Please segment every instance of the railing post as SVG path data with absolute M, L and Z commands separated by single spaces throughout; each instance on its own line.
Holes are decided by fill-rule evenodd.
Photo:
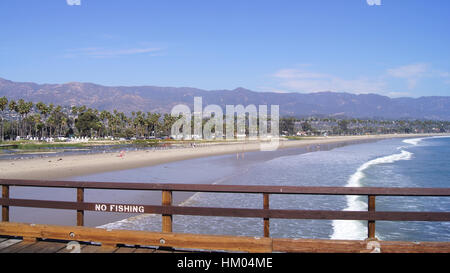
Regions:
M 368 223 L 368 239 L 375 239 L 375 221 L 369 220 Z M 376 201 L 375 200 L 375 196 L 373 195 L 369 195 L 368 198 L 368 211 L 370 212 L 374 212 L 375 210 Z
M 270 237 L 270 219 L 268 218 L 264 218 L 264 237 Z M 269 194 L 265 193 L 263 195 L 263 209 L 267 209 L 268 210 L 270 206 L 269 205 Z
M 5 222 L 9 222 L 9 206 L 2 206 L 2 221 Z M 2 188 L 2 198 L 5 199 L 9 199 L 9 186 L 7 185 L 3 185 Z
M 169 233 L 173 232 L 172 231 L 172 215 L 170 214 L 163 214 L 162 217 L 162 232 Z M 162 205 L 165 206 L 171 206 L 172 204 L 172 191 L 164 190 L 162 192 Z
M 77 226 L 84 226 L 84 210 L 77 210 Z M 83 203 L 84 201 L 84 188 L 77 188 L 77 202 L 79 203 Z

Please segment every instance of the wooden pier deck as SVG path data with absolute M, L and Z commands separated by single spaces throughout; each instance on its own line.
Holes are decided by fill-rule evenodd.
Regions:
M 0 179 L 2 194 L 0 201 L 2 208 L 2 219 L 0 226 L 0 252 L 51 252 L 55 253 L 68 252 L 67 242 L 79 245 L 81 253 L 93 252 L 120 253 L 148 253 L 189 251 L 198 252 L 215 251 L 268 253 L 277 252 L 352 253 L 412 253 L 437 252 L 450 253 L 450 242 L 423 242 L 379 241 L 375 235 L 376 221 L 427 221 L 450 222 L 450 211 L 376 211 L 376 196 L 401 196 L 420 197 L 424 196 L 443 197 L 450 197 L 450 188 L 378 188 L 356 187 L 308 187 L 286 186 L 253 186 L 186 184 L 136 183 L 54 181 Z M 274 238 L 270 236 L 270 219 L 358 220 L 367 222 L 367 240 L 341 240 L 290 238 Z M 179 233 L 173 233 L 172 228 L 173 215 L 181 215 L 247 218 L 258 218 L 262 220 L 262 236 L 253 237 Z M 368 211 L 307 210 L 297 209 L 271 209 L 269 196 L 274 194 L 321 195 L 350 195 L 367 196 Z M 84 226 L 84 211 L 161 214 L 162 232 L 93 228 Z M 262 209 L 173 206 L 171 194 L 175 192 L 200 192 L 258 194 L 262 197 Z M 10 206 L 37 208 L 76 210 L 77 226 L 64 226 L 16 223 L 9 222 L 9 210 Z M 84 201 L 84 189 L 160 191 L 162 195 L 162 205 L 131 204 L 91 203 Z M 21 199 L 10 198 L 10 187 L 76 188 L 76 202 Z
M 79 252 L 75 249 L 71 247 L 68 247 L 68 241 L 42 240 L 33 242 L 25 241 L 21 239 L 0 237 L 0 253 L 185 253 L 188 251 L 172 250 L 166 250 L 155 247 L 129 246 L 124 245 L 115 247 L 108 247 L 106 248 L 99 245 L 84 243 L 80 244 Z

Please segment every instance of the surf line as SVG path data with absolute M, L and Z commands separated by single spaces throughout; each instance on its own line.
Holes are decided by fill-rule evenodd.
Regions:
M 393 163 L 402 160 L 408 160 L 412 159 L 413 153 L 403 150 L 399 153 L 381 157 L 371 160 L 361 165 L 356 172 L 351 175 L 347 182 L 346 187 L 362 187 L 362 180 L 365 176 L 364 171 L 375 165 Z M 365 224 L 361 221 L 347 220 L 333 220 L 332 224 L 333 228 L 333 234 L 331 235 L 331 239 L 339 239 L 362 240 L 367 237 Z M 363 211 L 367 210 L 367 204 L 365 201 L 361 200 L 359 196 L 346 196 L 347 206 L 343 211 Z

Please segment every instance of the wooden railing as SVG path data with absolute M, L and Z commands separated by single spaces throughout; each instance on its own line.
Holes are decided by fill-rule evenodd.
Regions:
M 333 220 L 357 220 L 368 221 L 367 238 L 375 241 L 375 221 L 450 221 L 450 212 L 418 212 L 376 211 L 376 196 L 407 196 L 450 197 L 450 188 L 397 188 L 353 187 L 312 187 L 290 186 L 254 186 L 232 185 L 184 184 L 134 183 L 86 182 L 60 181 L 22 180 L 0 179 L 0 184 L 2 188 L 2 197 L 0 201 L 2 208 L 2 222 L 9 222 L 9 206 L 77 210 L 77 226 L 84 226 L 84 211 L 93 211 L 135 213 L 149 213 L 162 215 L 162 233 L 172 233 L 172 215 L 179 215 L 235 217 L 263 218 L 263 231 L 264 237 L 270 237 L 270 219 L 310 219 Z M 276 194 L 321 195 L 349 195 L 368 196 L 368 211 L 356 211 L 271 209 L 269 205 L 269 196 Z M 229 193 L 262 194 L 262 209 L 202 207 L 173 206 L 172 192 L 196 192 Z M 153 205 L 120 204 L 104 203 L 90 203 L 84 201 L 84 189 L 132 190 L 157 191 L 162 191 L 162 202 L 161 206 Z M 68 188 L 77 189 L 77 202 L 16 199 L 10 198 L 10 187 L 23 187 Z M 449 247 L 449 243 L 445 243 L 445 247 Z

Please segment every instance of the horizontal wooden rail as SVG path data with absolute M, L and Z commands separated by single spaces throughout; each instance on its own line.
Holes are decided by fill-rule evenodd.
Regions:
M 233 208 L 199 207 L 177 206 L 167 206 L 124 204 L 102 203 L 84 203 L 60 201 L 51 201 L 20 199 L 8 199 L 0 198 L 0 205 L 5 206 L 10 206 L 42 208 L 72 210 L 114 212 L 119 213 L 146 213 L 151 214 L 174 215 L 208 216 L 227 217 L 260 218 L 295 219 L 337 220 L 356 220 L 379 221 L 450 221 L 450 212 L 415 212 L 375 211 L 371 212 L 365 211 L 344 211 L 322 210 L 298 210 L 276 209 L 255 209 Z M 103 204 L 106 209 L 102 210 L 95 207 Z
M 361 195 L 384 196 L 430 196 L 428 197 L 450 196 L 450 188 L 392 188 L 370 187 L 320 187 L 298 186 L 268 186 L 246 185 L 189 184 L 139 183 L 98 182 L 88 182 L 41 180 L 26 180 L 0 179 L 0 185 L 17 186 L 65 188 L 101 189 L 122 190 L 174 191 L 185 192 L 200 192 L 223 193 L 283 194 L 327 195 Z

